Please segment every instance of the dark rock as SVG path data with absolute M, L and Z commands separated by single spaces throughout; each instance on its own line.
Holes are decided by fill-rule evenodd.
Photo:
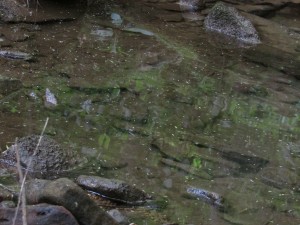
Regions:
M 206 29 L 212 31 L 221 33 L 248 44 L 256 44 L 260 43 L 260 41 L 257 32 L 251 22 L 246 18 L 239 13 L 235 8 L 228 6 L 222 2 L 218 2 L 211 10 L 207 16 L 205 20 L 205 25 Z
M 253 156 L 247 155 L 232 151 L 220 151 L 221 156 L 226 159 L 233 162 L 237 163 L 240 165 L 239 172 L 250 173 L 254 173 L 258 172 L 269 163 L 269 160 L 264 159 L 256 156 Z
M 76 220 L 71 213 L 61 206 L 52 205 L 46 204 L 38 204 L 40 205 L 28 206 L 26 207 L 27 217 L 27 224 L 30 225 L 36 224 L 41 225 L 78 225 Z M 1 217 L 0 224 L 3 225 L 9 225 L 13 224 L 14 217 L 16 208 L 0 208 L 0 219 Z M 22 213 L 20 209 L 19 210 L 18 215 L 14 224 L 17 225 L 23 225 L 22 217 Z
M 7 95 L 22 88 L 22 86 L 23 86 L 21 81 L 17 79 L 11 79 L 0 75 L 0 94 L 3 95 Z
M 54 181 L 40 180 L 37 179 L 29 181 L 26 185 L 26 196 L 28 204 L 47 203 L 52 204 L 59 205 L 64 207 L 71 212 L 80 224 L 85 225 L 113 225 L 117 224 L 109 215 L 100 208 L 97 205 L 94 201 L 90 199 L 86 193 L 78 186 L 73 182 L 66 178 L 61 178 Z
M 96 176 L 89 176 L 81 175 L 76 180 L 78 184 L 82 187 L 86 189 L 97 193 L 106 198 L 116 201 L 132 205 L 137 205 L 145 203 L 149 199 L 151 199 L 151 197 L 141 190 L 128 184 L 123 181 L 114 179 L 108 179 Z
M 56 141 L 49 137 L 43 136 L 40 143 L 35 155 L 33 155 L 34 153 L 40 137 L 39 135 L 32 135 L 21 138 L 17 141 L 17 145 L 14 144 L 0 155 L 0 163 L 1 163 L 7 166 L 15 166 L 16 158 L 15 156 L 16 146 L 19 151 L 20 159 L 21 166 L 29 171 L 32 177 L 43 177 L 58 174 L 71 169 L 79 163 L 79 158 L 73 153 L 71 151 L 69 152 L 61 148 L 61 147 Z

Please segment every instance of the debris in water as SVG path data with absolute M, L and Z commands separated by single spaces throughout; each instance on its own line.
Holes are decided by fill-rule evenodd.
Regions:
M 122 25 L 123 21 L 123 20 L 119 14 L 115 13 L 111 13 L 111 17 L 112 21 L 113 24 L 119 27 L 120 26 Z
M 105 29 L 97 28 L 99 29 L 92 30 L 91 33 L 92 35 L 96 36 L 98 40 L 103 41 L 108 39 L 112 37 L 113 35 L 113 30 L 111 28 Z
M 54 94 L 47 88 L 46 87 L 45 98 L 45 106 L 48 108 L 52 108 L 56 106 L 57 106 L 57 100 Z
M 189 196 L 191 197 L 198 198 L 216 207 L 221 211 L 223 211 L 225 210 L 224 203 L 224 198 L 217 193 L 208 191 L 209 190 L 201 189 L 202 188 L 188 187 L 186 191 Z
M 82 103 L 81 102 L 81 107 L 87 114 L 90 113 L 90 112 L 92 108 L 92 102 L 90 99 L 85 101 Z
M 129 27 L 131 28 L 125 28 L 122 30 L 135 33 L 140 33 L 147 36 L 152 36 L 156 35 L 152 32 L 141 28 L 133 27 Z
M 37 94 L 33 91 L 29 93 L 29 97 L 34 100 L 37 100 L 38 98 Z

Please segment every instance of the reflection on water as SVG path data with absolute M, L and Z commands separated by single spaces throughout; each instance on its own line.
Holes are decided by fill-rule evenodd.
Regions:
M 184 224 L 300 224 L 299 187 L 299 81 L 287 73 L 288 69 L 278 69 L 277 65 L 265 66 L 248 55 L 248 49 L 218 41 L 218 37 L 204 31 L 198 2 L 180 0 L 180 10 L 195 13 L 200 20 L 182 20 L 178 22 L 167 22 L 155 15 L 160 9 L 138 4 L 120 6 L 116 3 L 88 11 L 82 18 L 72 22 L 41 24 L 39 30 L 33 29 L 31 24 L 18 24 L 30 34 L 30 39 L 13 44 L 21 51 L 34 53 L 38 60 L 31 62 L 1 59 L 2 75 L 21 80 L 24 87 L 10 92 L 1 92 L 0 146 L 3 151 L 17 137 L 40 132 L 46 117 L 50 118 L 46 133 L 61 143 L 64 147 L 74 149 L 90 159 L 89 173 L 119 178 L 139 187 L 154 195 L 161 207 L 156 211 L 149 210 L 146 214 L 128 214 L 136 224 L 161 224 L 169 222 Z M 205 190 L 206 196 L 222 196 L 226 203 L 226 211 L 220 211 L 209 202 L 187 196 L 189 186 Z M 55 97 L 56 107 L 44 107 L 45 92 Z M 260 54 L 260 48 L 264 48 L 263 44 L 257 48 L 255 58 L 268 57 Z M 9 30 L 12 25 L 5 23 L 4 28 Z M 180 11 L 176 15 L 183 16 Z M 2 180 L 7 180 L 7 175 Z

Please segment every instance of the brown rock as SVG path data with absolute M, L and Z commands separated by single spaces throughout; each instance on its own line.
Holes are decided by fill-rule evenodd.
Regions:
M 91 200 L 88 196 L 82 189 L 69 179 L 65 178 L 61 178 L 54 181 L 38 180 L 38 179 L 29 181 L 26 185 L 26 196 L 28 204 L 46 203 L 64 206 L 68 210 L 73 214 L 80 224 L 85 225 L 115 225 L 117 224 L 107 213 L 97 206 L 95 202 Z
M 77 221 L 71 213 L 62 206 L 58 206 L 46 204 L 40 204 L 26 207 L 27 217 L 27 224 L 30 225 L 37 225 L 35 224 L 42 225 L 78 225 Z M 3 225 L 9 225 L 13 224 L 14 215 L 15 215 L 16 208 L 0 208 L 0 219 L 1 217 L 0 224 Z M 22 220 L 22 213 L 19 209 L 18 215 L 16 219 L 15 225 L 20 225 L 24 224 Z
M 266 66 L 272 67 L 287 74 L 294 76 L 298 79 L 300 79 L 300 61 L 299 52 L 296 51 L 296 49 L 300 40 L 300 34 L 289 29 L 289 28 L 275 22 L 253 15 L 246 13 L 242 14 L 249 19 L 254 25 L 257 29 L 261 39 L 261 44 L 252 48 L 247 49 L 245 52 L 245 57 L 251 61 L 260 63 Z

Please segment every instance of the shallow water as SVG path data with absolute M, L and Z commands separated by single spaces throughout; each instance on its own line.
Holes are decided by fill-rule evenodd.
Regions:
M 0 101 L 0 146 L 2 151 L 18 137 L 40 133 L 47 116 L 50 120 L 45 132 L 66 147 L 73 149 L 91 160 L 90 169 L 76 172 L 102 175 L 122 179 L 151 193 L 164 205 L 157 214 L 146 216 L 128 214 L 136 224 L 162 224 L 168 222 L 183 224 L 300 224 L 299 191 L 299 145 L 299 112 L 300 82 L 293 77 L 276 69 L 253 62 L 245 57 L 247 48 L 222 42 L 215 34 L 207 33 L 203 27 L 203 20 L 174 22 L 166 22 L 153 16 L 155 12 L 146 6 L 109 4 L 104 7 L 92 8 L 78 20 L 68 22 L 41 24 L 2 24 L 2 29 L 21 28 L 29 35 L 28 39 L 13 44 L 17 51 L 34 53 L 36 60 L 31 62 L 0 59 L 2 75 L 20 79 L 25 87 L 9 95 L 2 95 Z M 222 195 L 230 206 L 230 211 L 222 212 L 200 199 L 186 198 L 186 190 L 190 187 L 202 188 Z M 57 100 L 57 106 L 45 107 L 43 97 L 47 88 L 54 94 Z M 8 182 L 4 175 L 1 182 Z

